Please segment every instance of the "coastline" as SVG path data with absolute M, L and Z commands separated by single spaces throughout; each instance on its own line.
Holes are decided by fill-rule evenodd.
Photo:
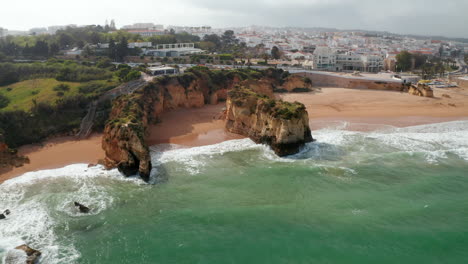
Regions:
M 0 184 L 9 179 L 20 176 L 25 173 L 33 171 L 61 168 L 67 165 L 79 163 L 93 164 L 97 164 L 99 160 L 104 157 L 104 152 L 101 147 L 102 134 L 93 134 L 88 139 L 80 140 L 70 136 L 50 139 L 42 143 L 22 146 L 18 150 L 19 155 L 27 156 L 30 160 L 30 163 L 18 168 L 14 168 L 5 170 L 0 170 Z
M 312 131 L 330 127 L 358 131 L 371 131 L 381 129 L 389 126 L 396 127 L 404 127 L 461 120 L 468 120 L 468 90 L 459 88 L 451 89 L 435 89 L 435 98 L 428 98 L 390 91 L 362 90 L 339 88 L 324 88 L 317 92 L 298 94 L 294 93 L 277 95 L 277 97 L 286 101 L 299 101 L 305 105 L 309 114 L 309 118 Z M 221 119 L 225 104 L 221 103 L 216 105 L 207 105 L 201 108 L 183 109 L 177 109 L 164 114 L 161 122 L 150 127 L 147 141 L 149 145 L 169 143 L 191 147 L 216 144 L 229 140 L 245 138 L 241 136 L 224 131 L 224 123 Z M 19 154 L 28 156 L 31 162 L 23 167 L 0 171 L 0 184 L 5 181 L 31 171 L 59 168 L 70 164 L 81 163 L 96 163 L 105 156 L 101 146 L 101 134 L 93 134 L 89 139 L 77 140 L 72 137 L 62 137 L 49 140 L 41 144 L 29 145 L 19 148 Z

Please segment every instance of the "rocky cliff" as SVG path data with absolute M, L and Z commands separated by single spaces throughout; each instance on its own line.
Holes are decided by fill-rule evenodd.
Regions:
M 410 85 L 408 88 L 408 92 L 409 94 L 424 97 L 434 97 L 434 93 L 431 87 L 428 86 L 423 84 L 418 84 L 416 85 Z
M 282 85 L 283 89 L 284 89 L 289 92 L 308 92 L 312 90 L 312 82 L 310 78 L 297 75 L 293 75 L 288 77 L 287 77 Z
M 228 91 L 239 85 L 261 97 L 267 99 L 273 97 L 273 91 L 288 81 L 289 74 L 281 70 L 273 69 L 262 71 L 248 69 L 227 71 L 223 70 L 212 70 L 202 67 L 194 67 L 181 75 L 160 77 L 132 94 L 119 97 L 114 101 L 110 117 L 106 125 L 102 142 L 102 146 L 106 154 L 105 162 L 106 168 L 117 168 L 127 176 L 139 173 L 144 179 L 148 179 L 151 171 L 151 162 L 149 149 L 145 141 L 145 133 L 149 124 L 157 122 L 164 112 L 179 108 L 201 107 L 206 104 L 214 104 L 228 99 Z M 268 119 L 268 128 L 276 131 L 267 133 L 261 132 L 249 133 L 256 142 L 270 143 L 278 154 L 283 155 L 293 153 L 305 142 L 312 140 L 307 122 L 308 122 L 307 113 L 304 107 L 297 104 L 291 104 L 290 109 L 294 116 L 289 119 L 279 120 L 285 115 L 289 115 L 290 111 L 283 113 L 278 116 L 272 115 L 268 116 L 267 112 L 263 112 L 263 108 L 259 109 L 258 123 Z M 247 134 L 246 130 L 239 129 L 236 133 Z M 256 126 L 252 126 L 252 129 L 260 129 L 260 123 Z M 259 101 L 255 106 L 263 105 L 263 101 Z M 237 117 L 245 118 L 237 115 L 229 120 Z M 230 131 L 236 131 L 233 127 Z M 280 104 L 286 106 L 285 102 Z M 275 100 L 271 100 L 270 104 Z
M 285 156 L 297 153 L 304 144 L 313 140 L 309 126 L 309 121 L 308 114 L 304 105 L 300 103 L 292 103 L 273 100 L 260 95 L 245 87 L 237 87 L 228 93 L 226 120 L 226 129 L 231 132 L 244 135 L 249 137 L 257 143 L 264 143 L 269 145 L 278 156 Z
M 7 144 L 4 143 L 4 140 L 2 135 L 0 133 L 0 169 L 4 168 L 19 167 L 23 166 L 25 163 L 29 163 L 29 159 L 26 157 L 20 156 L 18 155 L 16 150 L 10 149 Z

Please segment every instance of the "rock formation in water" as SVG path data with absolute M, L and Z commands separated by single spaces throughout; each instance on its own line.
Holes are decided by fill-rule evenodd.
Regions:
M 228 93 L 226 120 L 226 129 L 231 132 L 247 136 L 257 143 L 264 143 L 269 145 L 278 156 L 285 156 L 297 153 L 304 144 L 313 140 L 309 126 L 309 121 L 308 114 L 304 105 L 298 102 L 292 103 L 274 100 L 268 98 L 260 95 L 245 87 L 237 87 Z
M 157 122 L 165 111 L 180 108 L 202 107 L 206 104 L 213 104 L 227 100 L 228 91 L 239 85 L 256 92 L 256 94 L 272 98 L 274 90 L 281 89 L 283 84 L 293 82 L 287 87 L 301 86 L 301 82 L 296 78 L 291 79 L 289 73 L 276 69 L 261 71 L 248 69 L 227 71 L 223 70 L 212 70 L 202 67 L 195 67 L 188 70 L 183 74 L 176 76 L 166 76 L 158 78 L 133 94 L 122 96 L 114 100 L 112 110 L 104 131 L 102 146 L 106 154 L 105 163 L 106 168 L 118 168 L 120 172 L 128 176 L 139 173 L 143 179 L 148 180 L 152 166 L 150 152 L 145 140 L 145 134 L 149 124 Z M 261 138 L 260 133 L 252 133 L 252 138 L 258 142 L 271 142 L 272 147 L 280 154 L 292 153 L 301 145 L 298 133 L 292 126 L 302 127 L 297 122 L 303 122 L 302 118 L 308 118 L 304 106 L 296 108 L 301 114 L 297 118 L 275 122 L 274 129 L 278 129 L 274 135 L 279 139 L 268 138 Z M 302 141 L 311 141 L 309 126 L 301 131 L 309 137 L 302 135 Z M 304 90 L 312 86 L 306 79 L 301 78 Z M 271 116 L 269 121 L 273 122 L 275 117 Z M 240 133 L 245 135 L 245 130 Z
M 40 251 L 33 249 L 26 245 L 22 245 L 15 248 L 16 249 L 18 253 L 23 252 L 22 255 L 18 255 L 14 253 L 11 251 L 8 252 L 5 258 L 5 264 L 14 264 L 21 263 L 22 261 L 26 261 L 22 263 L 28 264 L 32 264 L 37 263 L 37 261 L 41 255 L 42 254 Z M 23 255 L 25 254 L 26 256 Z

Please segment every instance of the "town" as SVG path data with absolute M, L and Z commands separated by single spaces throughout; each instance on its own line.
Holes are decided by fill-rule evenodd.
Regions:
M 209 26 L 191 27 L 158 25 L 153 23 L 138 23 L 117 28 L 114 19 L 104 25 L 80 26 L 74 25 L 34 28 L 27 31 L 15 31 L 0 28 L 0 60 L 23 62 L 46 59 L 51 57 L 83 61 L 96 61 L 100 58 L 107 57 L 114 63 L 126 63 L 132 66 L 145 65 L 152 68 L 153 73 L 165 74 L 165 71 L 157 70 L 157 66 L 174 65 L 205 65 L 211 67 L 231 68 L 240 67 L 275 67 L 332 72 L 357 76 L 363 73 L 394 73 L 385 75 L 394 79 L 405 75 L 406 81 L 433 80 L 433 85 L 466 85 L 466 62 L 468 51 L 468 41 L 461 39 L 445 39 L 415 36 L 404 36 L 385 32 L 343 31 L 330 29 L 284 28 L 274 28 L 255 26 L 240 28 L 213 28 Z M 448 80 L 442 84 L 441 79 Z

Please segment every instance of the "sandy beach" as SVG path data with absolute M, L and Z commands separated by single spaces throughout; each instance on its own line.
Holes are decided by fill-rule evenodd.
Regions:
M 73 137 L 61 137 L 52 139 L 40 144 L 29 145 L 18 148 L 18 154 L 26 156 L 30 159 L 30 163 L 18 168 L 0 171 L 0 183 L 12 178 L 19 176 L 27 172 L 50 169 L 60 168 L 72 164 L 80 163 L 97 164 L 99 159 L 104 158 L 104 152 L 101 147 L 101 140 L 102 136 L 99 134 L 95 134 L 84 140 L 77 140 Z
M 387 126 L 402 127 L 459 120 L 468 120 L 468 90 L 459 88 L 435 89 L 435 98 L 425 98 L 397 92 L 389 91 L 362 90 L 338 88 L 323 88 L 318 92 L 303 94 L 282 94 L 276 96 L 286 101 L 298 101 L 305 104 L 309 114 L 311 129 L 314 130 L 346 124 L 345 129 L 363 131 L 375 130 Z M 228 140 L 244 138 L 240 136 L 224 131 L 224 122 L 220 119 L 221 113 L 225 107 L 224 102 L 216 105 L 209 105 L 202 108 L 190 109 L 179 109 L 166 113 L 159 124 L 151 126 L 149 130 L 148 141 L 149 145 L 168 143 L 190 146 L 198 146 L 214 144 Z M 101 146 L 101 135 L 94 135 L 88 139 L 78 141 L 71 137 L 66 137 L 50 140 L 40 145 L 33 145 L 21 147 L 18 153 L 28 156 L 31 162 L 20 168 L 16 168 L 8 171 L 0 171 L 0 183 L 13 177 L 18 176 L 30 171 L 58 168 L 75 163 L 96 163 L 105 156 Z
M 300 94 L 288 94 L 276 95 L 281 99 L 287 101 L 298 101 L 305 105 L 309 114 L 311 130 L 314 130 L 330 126 L 336 126 L 337 122 L 346 122 L 353 123 L 345 129 L 365 131 L 377 129 L 386 125 L 403 127 L 468 119 L 468 89 L 450 88 L 442 89 L 437 87 L 434 91 L 435 98 L 420 97 L 393 91 L 382 91 L 361 89 L 329 88 L 323 88 L 316 93 Z
M 155 125 L 151 126 L 147 140 L 149 145 L 153 145 L 167 143 L 189 146 L 199 146 L 215 144 L 228 140 L 244 138 L 245 137 L 224 131 L 224 121 L 220 119 L 222 113 L 225 108 L 225 103 L 220 103 L 216 105 L 208 105 L 201 108 L 187 109 L 180 109 L 169 112 L 163 115 L 161 122 Z

